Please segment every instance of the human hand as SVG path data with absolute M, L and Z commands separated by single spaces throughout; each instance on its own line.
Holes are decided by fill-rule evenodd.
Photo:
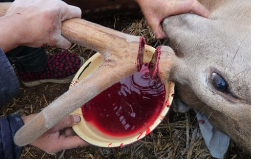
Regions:
M 69 115 L 52 128 L 46 132 L 38 138 L 31 143 L 30 142 L 31 145 L 39 148 L 51 154 L 57 153 L 59 151 L 67 149 L 76 148 L 76 147 L 90 145 L 76 135 L 74 131 L 72 130 L 71 126 L 80 122 L 80 117 L 76 115 Z M 33 118 L 37 114 L 33 114 L 28 116 L 22 117 L 22 118 L 25 124 Z
M 66 49 L 71 46 L 71 42 L 64 38 L 61 34 L 62 21 L 73 18 L 77 18 L 81 17 L 81 12 L 80 8 L 74 6 L 68 5 L 64 2 L 60 0 L 15 0 L 10 7 L 5 16 L 9 16 L 9 17 L 13 16 L 17 17 L 16 20 L 20 22 L 18 27 L 17 25 L 14 34 L 19 34 L 20 39 L 19 40 L 19 45 L 24 45 L 32 47 L 40 47 L 46 44 L 55 46 Z
M 186 13 L 191 11 L 195 13 L 204 17 L 208 17 L 209 15 L 209 11 L 202 5 L 196 0 L 135 0 L 139 5 L 147 21 L 149 26 L 151 27 L 156 37 L 156 38 L 161 39 L 166 37 L 166 35 L 163 31 L 160 23 L 167 17 L 171 15 L 174 15 L 182 13 Z

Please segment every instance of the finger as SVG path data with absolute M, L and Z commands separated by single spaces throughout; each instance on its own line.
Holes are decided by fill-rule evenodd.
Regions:
M 55 34 L 53 37 L 53 41 L 48 44 L 61 48 L 66 49 L 67 49 L 71 47 L 72 43 L 65 38 L 60 34 Z
M 66 138 L 61 142 L 61 145 L 62 149 L 69 149 L 79 147 L 86 146 L 90 145 L 79 137 L 77 136 L 71 136 Z
M 157 24 L 155 24 L 154 29 L 153 31 L 157 39 L 163 39 L 167 37 L 165 33 L 162 28 L 161 24 L 159 23 Z
M 160 20 L 156 18 L 152 18 L 147 20 L 148 24 L 151 28 L 153 32 L 157 39 L 162 39 L 166 37 L 166 35 L 162 29 L 162 27 L 160 23 Z
M 65 2 L 61 1 L 62 2 L 62 6 L 63 6 L 61 9 L 61 19 L 62 21 L 73 18 L 81 18 L 81 13 L 82 15 L 81 9 L 78 7 L 66 4 Z
M 66 137 L 70 136 L 74 136 L 75 134 L 75 133 L 72 128 L 68 128 L 64 130 L 64 134 Z
M 68 116 L 63 119 L 56 125 L 50 130 L 53 132 L 58 131 L 64 128 L 68 128 L 73 126 L 75 124 L 79 123 L 81 119 L 80 118 L 78 115 L 70 115 Z

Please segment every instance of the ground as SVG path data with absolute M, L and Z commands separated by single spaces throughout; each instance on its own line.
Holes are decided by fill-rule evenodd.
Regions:
M 193 110 L 183 114 L 176 113 L 171 110 L 159 126 L 145 138 L 133 144 L 119 148 L 102 148 L 91 146 L 78 148 L 61 152 L 55 155 L 51 155 L 31 146 L 24 146 L 20 159 L 52 159 L 61 158 L 72 159 L 82 158 L 95 159 L 114 158 L 119 159 L 142 158 L 146 159 L 157 158 L 161 159 L 165 158 L 188 159 L 208 159 L 212 157 L 206 147 L 199 128 L 198 123 L 195 117 L 196 115 Z M 51 84 L 43 84 L 35 87 L 27 88 L 21 84 L 21 91 L 18 97 L 14 98 L 0 109 L 0 116 L 8 115 L 19 110 L 21 114 L 26 115 L 39 112 L 55 99 L 68 90 L 69 84 Z M 143 18 L 142 14 L 140 12 L 125 14 L 121 13 L 108 15 L 104 17 L 100 16 L 87 19 L 105 26 L 131 34 L 143 36 L 147 39 L 147 44 L 154 46 L 156 43 L 160 45 L 160 41 L 157 42 L 150 29 Z M 228 158 L 233 159 L 247 159 L 251 158 L 249 154 L 232 142 L 231 143 L 227 159 Z M 87 59 L 93 55 L 94 51 L 75 44 L 69 49 L 69 51 Z M 52 47 L 47 47 L 48 54 L 53 54 L 62 50 Z

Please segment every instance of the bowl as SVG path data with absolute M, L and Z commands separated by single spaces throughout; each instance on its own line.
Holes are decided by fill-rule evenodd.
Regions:
M 151 125 L 148 126 L 142 130 L 136 133 L 129 135 L 120 137 L 109 135 L 103 132 L 98 129 L 90 122 L 86 122 L 82 114 L 81 107 L 70 114 L 74 115 L 79 115 L 81 118 L 81 122 L 73 126 L 73 129 L 77 135 L 87 142 L 93 145 L 101 147 L 121 147 L 130 144 L 139 140 L 146 136 L 158 126 L 164 118 L 168 112 L 173 99 L 174 89 L 174 83 L 169 81 L 169 82 L 165 83 L 165 101 L 161 111 L 155 121 L 153 121 Z M 103 62 L 103 56 L 99 53 L 97 53 L 94 55 L 84 63 L 75 76 L 73 80 L 70 85 L 70 89 L 81 80 L 85 78 L 98 68 Z M 155 50 L 153 47 L 146 45 L 145 48 L 143 62 L 149 62 Z

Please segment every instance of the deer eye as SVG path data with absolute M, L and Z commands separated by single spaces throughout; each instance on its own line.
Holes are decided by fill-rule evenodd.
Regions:
M 216 73 L 212 73 L 212 84 L 216 90 L 217 90 L 221 92 L 225 93 L 229 92 L 228 89 L 228 85 L 226 81 L 225 81 L 223 77 Z

